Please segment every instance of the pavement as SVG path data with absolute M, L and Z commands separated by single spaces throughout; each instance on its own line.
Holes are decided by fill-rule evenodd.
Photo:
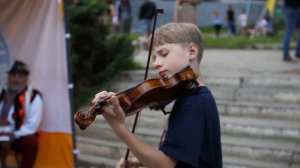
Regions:
M 203 58 L 200 65 L 200 72 L 204 75 L 215 76 L 213 75 L 236 76 L 261 76 L 273 74 L 280 75 L 284 75 L 288 74 L 295 75 L 300 75 L 300 59 L 297 60 L 296 58 L 294 62 L 286 62 L 282 61 L 282 54 L 281 50 L 271 49 L 266 50 L 248 49 L 205 49 L 204 52 Z M 148 51 L 142 49 L 138 49 L 135 54 L 134 59 L 142 65 L 145 66 L 147 61 Z

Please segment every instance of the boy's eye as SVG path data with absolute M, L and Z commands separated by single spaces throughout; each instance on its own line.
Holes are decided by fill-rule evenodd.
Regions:
M 162 52 L 161 53 L 161 54 L 163 57 L 167 56 L 169 52 L 168 51 L 164 51 Z

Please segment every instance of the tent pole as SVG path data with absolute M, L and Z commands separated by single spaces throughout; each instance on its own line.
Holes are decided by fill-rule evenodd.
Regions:
M 68 4 L 67 0 L 63 0 L 63 4 L 65 28 L 66 49 L 66 53 L 68 76 L 68 84 L 70 103 L 70 110 L 71 108 L 70 117 L 72 133 L 73 147 L 74 163 L 74 167 L 77 168 L 78 166 L 78 161 L 77 156 L 79 152 L 78 148 L 77 150 L 76 140 L 75 123 L 72 121 L 74 121 L 73 112 L 74 111 L 73 107 L 73 90 L 74 86 L 72 78 L 71 57 L 70 59 L 71 53 L 71 34 L 69 30 L 69 23 L 67 14 L 67 10 Z

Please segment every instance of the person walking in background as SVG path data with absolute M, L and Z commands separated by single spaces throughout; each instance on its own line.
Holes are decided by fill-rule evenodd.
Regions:
M 119 9 L 121 2 L 121 0 L 115 0 L 114 3 L 114 9 L 115 7 L 114 11 L 115 11 L 112 21 L 112 22 L 115 32 L 115 33 L 119 33 L 120 31 L 120 24 L 119 13 Z
M 173 21 L 176 22 L 183 22 L 192 23 L 198 25 L 197 22 L 197 9 L 198 5 L 203 1 L 201 0 L 177 0 L 175 1 L 174 10 Z
M 143 35 L 147 37 L 149 36 L 151 32 L 151 28 L 152 20 L 156 13 L 156 7 L 155 3 L 151 0 L 144 0 L 144 1 L 140 8 L 139 13 L 139 17 L 138 17 L 141 22 L 142 31 Z
M 116 32 L 116 28 L 114 22 L 114 17 L 116 13 L 115 5 L 114 4 L 114 0 L 105 0 L 105 1 L 107 5 L 107 10 L 99 15 L 97 19 L 97 24 L 103 24 L 107 26 L 109 26 L 110 30 L 109 29 L 110 34 L 114 34 Z
M 121 32 L 130 33 L 131 29 L 131 5 L 129 0 L 121 0 L 120 5 L 118 7 L 118 17 L 120 22 L 120 26 Z
M 40 124 L 43 111 L 43 104 L 42 100 L 41 93 L 27 84 L 29 74 L 29 70 L 26 64 L 20 61 L 15 61 L 12 67 L 8 72 L 8 85 L 0 90 L 0 119 L 1 123 L 0 128 L 1 132 L 7 132 L 0 136 L 1 142 L 1 147 L 8 151 L 9 145 L 2 145 L 6 142 L 11 143 L 14 150 L 21 154 L 21 159 L 20 168 L 33 168 L 37 154 L 38 150 L 38 139 L 37 134 L 38 128 Z
M 109 19 L 109 23 L 111 27 L 110 33 L 114 34 L 115 33 L 117 32 L 118 18 L 116 14 L 116 11 L 115 4 L 113 0 L 107 0 L 108 8 L 108 12 L 107 12 Z
M 213 21 L 215 33 L 215 37 L 219 37 L 221 29 L 222 29 L 222 16 L 221 18 L 220 13 L 219 11 L 215 11 L 213 17 Z
M 247 25 L 248 17 L 246 13 L 246 10 L 244 9 L 241 10 L 243 11 L 239 14 L 238 19 L 238 33 L 241 35 L 246 36 L 247 34 Z
M 226 12 L 227 29 L 228 31 L 228 37 L 233 37 L 231 36 L 235 35 L 236 32 L 235 27 L 235 13 L 231 5 L 229 5 L 228 10 Z
M 289 52 L 290 42 L 295 31 L 297 27 L 297 22 L 300 18 L 300 1 L 298 0 L 284 0 L 284 4 L 285 22 L 285 31 L 283 43 L 283 61 L 288 62 L 292 62 L 293 60 Z M 298 38 L 296 50 L 295 57 L 300 59 L 300 38 Z

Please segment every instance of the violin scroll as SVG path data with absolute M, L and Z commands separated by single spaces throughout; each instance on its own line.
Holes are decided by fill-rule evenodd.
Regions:
M 102 114 L 103 112 L 101 108 L 98 103 L 94 105 L 87 111 L 89 112 L 85 112 L 81 110 L 80 110 L 75 113 L 74 118 L 75 121 L 78 125 L 81 130 L 85 130 L 88 126 L 92 124 L 96 118 L 96 115 Z

